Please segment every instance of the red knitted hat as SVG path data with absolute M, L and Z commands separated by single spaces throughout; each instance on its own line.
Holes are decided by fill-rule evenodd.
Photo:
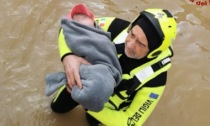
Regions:
M 68 18 L 72 19 L 75 14 L 83 14 L 88 16 L 89 17 L 93 20 L 94 20 L 94 16 L 91 11 L 87 8 L 88 7 L 83 4 L 78 4 L 76 5 L 72 8 L 67 16 Z

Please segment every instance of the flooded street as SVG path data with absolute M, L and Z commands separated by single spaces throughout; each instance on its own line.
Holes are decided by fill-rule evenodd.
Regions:
M 50 97 L 45 97 L 45 82 L 44 78 L 46 74 L 58 71 L 63 71 L 63 67 L 60 61 L 59 56 L 57 42 L 58 33 L 60 25 L 60 18 L 68 13 L 69 9 L 74 5 L 80 3 L 86 4 L 92 11 L 96 17 L 113 16 L 132 21 L 139 12 L 147 8 L 164 8 L 169 10 L 174 14 L 177 19 L 178 25 L 178 31 L 177 38 L 173 44 L 175 54 L 172 60 L 172 67 L 169 71 L 167 85 L 164 94 L 156 108 L 144 125 L 145 126 L 210 126 L 210 108 L 209 110 L 210 101 L 210 76 L 210 18 L 209 14 L 210 10 L 210 0 L 195 0 L 163 0 L 131 0 L 90 0 L 85 2 L 81 0 L 64 1 L 52 0 L 1 0 L 0 7 L 0 82 L 0 126 L 88 126 L 86 122 L 83 109 L 79 106 L 71 112 L 60 115 L 53 113 L 50 108 L 50 103 L 54 95 Z

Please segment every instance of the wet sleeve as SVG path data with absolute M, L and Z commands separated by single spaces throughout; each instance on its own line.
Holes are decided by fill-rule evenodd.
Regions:
M 136 93 L 136 94 L 132 102 L 128 108 L 124 110 L 118 110 L 120 111 L 110 109 L 110 108 L 105 107 L 103 110 L 97 113 L 96 112 L 88 111 L 88 113 L 105 125 L 108 126 L 135 126 L 133 125 L 139 126 L 143 125 L 143 124 L 149 116 L 154 109 L 163 93 L 165 86 L 161 86 L 157 87 L 144 87 Z

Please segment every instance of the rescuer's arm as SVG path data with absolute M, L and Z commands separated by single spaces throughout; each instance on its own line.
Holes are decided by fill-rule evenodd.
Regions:
M 59 50 L 60 58 L 63 63 L 65 72 L 66 72 L 68 83 L 70 87 L 73 87 L 75 84 L 78 85 L 79 88 L 82 88 L 82 86 L 79 73 L 79 68 L 80 64 L 89 64 L 84 58 L 80 57 L 77 56 L 73 54 L 73 53 L 66 43 L 64 34 L 63 33 L 63 29 L 60 29 L 58 40 L 58 44 Z M 115 27 L 120 27 L 119 25 L 123 24 L 125 24 L 126 21 L 121 20 L 117 18 L 111 17 L 108 17 L 104 18 L 97 18 L 96 17 L 95 22 L 99 24 L 104 31 L 115 32 L 116 32 L 115 30 L 113 31 L 113 28 L 110 28 L 110 26 Z M 113 25 L 113 23 L 116 24 L 120 24 L 116 26 L 117 25 Z M 70 92 L 70 88 L 68 91 Z

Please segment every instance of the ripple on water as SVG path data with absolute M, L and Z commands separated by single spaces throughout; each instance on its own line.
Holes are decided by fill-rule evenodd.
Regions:
M 201 20 L 198 18 L 193 14 L 187 14 L 186 19 L 191 22 L 198 25 L 201 25 Z
M 210 6 L 206 7 L 199 7 L 183 0 L 176 0 L 172 1 L 164 0 L 145 0 L 141 1 L 135 0 L 131 2 L 130 0 L 93 0 L 86 2 L 79 0 L 68 1 L 46 0 L 2 0 L 0 6 L 0 30 L 0 36 L 1 40 L 0 45 L 0 96 L 0 112 L 0 126 L 10 126 L 14 125 L 27 126 L 58 126 L 83 121 L 85 124 L 85 118 L 79 116 L 75 118 L 74 114 L 83 113 L 79 111 L 60 116 L 52 113 L 49 106 L 52 98 L 45 97 L 44 90 L 45 86 L 44 79 L 45 74 L 51 71 L 63 70 L 62 64 L 59 59 L 57 45 L 57 33 L 59 29 L 59 20 L 61 16 L 65 15 L 74 4 L 80 2 L 86 3 L 98 17 L 105 16 L 116 16 L 131 21 L 140 10 L 151 7 L 155 7 L 168 9 L 176 16 L 178 23 L 178 33 L 177 38 L 173 44 L 175 52 L 173 59 L 173 65 L 170 71 L 168 85 L 163 101 L 154 112 L 148 123 L 152 122 L 154 125 L 167 126 L 176 126 L 180 124 L 180 126 L 196 125 L 206 125 L 209 119 L 203 117 L 210 117 L 208 108 L 210 103 L 208 99 L 210 87 L 210 69 L 209 65 L 210 59 L 210 46 L 209 42 L 210 28 L 210 18 L 209 14 L 210 10 Z M 149 124 L 145 124 L 145 126 L 152 126 Z

